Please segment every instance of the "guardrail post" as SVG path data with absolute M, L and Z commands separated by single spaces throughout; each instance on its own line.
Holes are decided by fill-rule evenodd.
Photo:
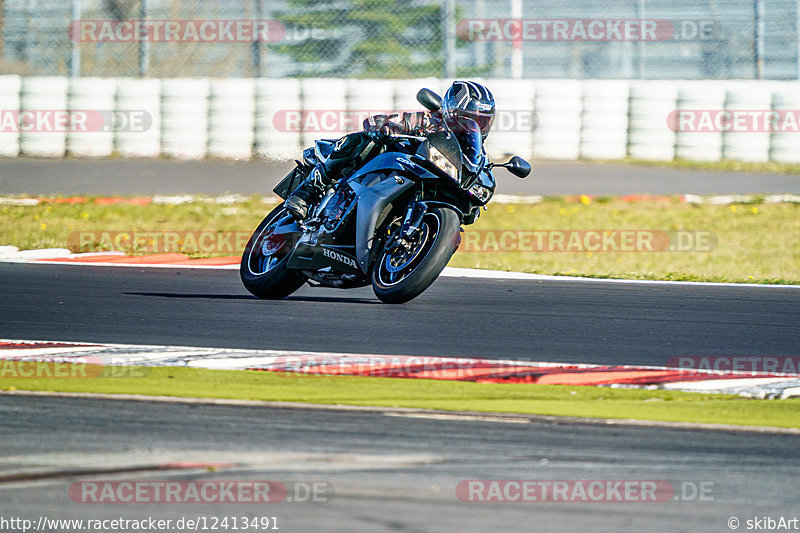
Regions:
M 80 77 L 81 73 L 81 63 L 80 40 L 79 33 L 74 33 L 70 36 L 72 37 L 71 55 L 69 63 L 70 67 L 70 73 L 71 77 Z M 82 14 L 81 0 L 72 0 L 72 12 L 73 32 L 77 29 L 76 24 L 79 24 Z

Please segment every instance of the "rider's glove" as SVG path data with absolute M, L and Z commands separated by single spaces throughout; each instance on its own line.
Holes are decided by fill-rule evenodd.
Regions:
M 366 132 L 370 139 L 374 142 L 378 144 L 385 144 L 391 137 L 393 132 L 391 128 L 387 125 L 383 125 L 379 130 L 373 131 L 368 131 Z

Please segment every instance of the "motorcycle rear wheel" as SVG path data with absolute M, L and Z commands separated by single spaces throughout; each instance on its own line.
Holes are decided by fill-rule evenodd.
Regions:
M 271 232 L 289 216 L 281 204 L 266 216 L 250 238 L 243 253 L 240 265 L 240 276 L 243 284 L 250 293 L 261 299 L 283 299 L 295 292 L 306 282 L 306 278 L 298 272 L 286 268 L 294 243 L 279 235 L 275 235 Z

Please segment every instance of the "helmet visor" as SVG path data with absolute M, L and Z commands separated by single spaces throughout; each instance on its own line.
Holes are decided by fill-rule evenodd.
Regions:
M 455 133 L 463 129 L 473 129 L 475 124 L 483 137 L 487 136 L 491 129 L 494 121 L 494 113 L 483 113 L 475 111 L 468 111 L 455 109 L 445 114 L 445 121 L 448 128 Z
M 481 129 L 477 122 L 464 116 L 455 116 L 451 115 L 447 120 L 447 124 L 458 140 L 462 150 L 464 167 L 470 172 L 474 173 L 478 171 L 483 163 L 483 138 Z

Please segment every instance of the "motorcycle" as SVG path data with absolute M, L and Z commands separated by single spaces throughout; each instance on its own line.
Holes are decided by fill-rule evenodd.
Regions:
M 309 211 L 306 220 L 297 221 L 286 212 L 281 204 L 266 216 L 249 239 L 241 258 L 240 275 L 245 288 L 256 297 L 264 299 L 283 299 L 305 285 L 347 289 L 372 285 L 375 294 L 382 302 L 394 304 L 406 303 L 423 293 L 439 276 L 461 243 L 462 225 L 473 224 L 493 196 L 496 185 L 492 172 L 494 167 L 503 167 L 519 178 L 526 178 L 531 172 L 530 164 L 516 155 L 505 164 L 494 164 L 486 157 L 480 132 L 467 128 L 462 132 L 440 131 L 423 135 L 387 133 L 380 151 L 347 176 L 338 180 Z M 336 140 L 320 140 L 303 152 L 303 161 L 273 189 L 284 200 L 300 185 L 317 163 L 325 160 L 334 148 Z M 421 89 L 416 99 L 431 112 L 440 111 L 442 98 L 428 89 Z

